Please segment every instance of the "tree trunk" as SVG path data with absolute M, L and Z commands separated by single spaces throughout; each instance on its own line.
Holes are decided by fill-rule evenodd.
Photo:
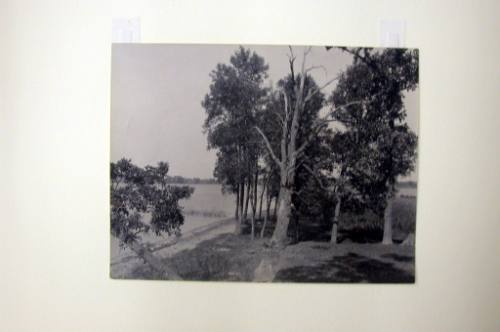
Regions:
M 251 201 L 252 209 L 251 230 L 251 239 L 253 240 L 255 237 L 255 224 L 257 208 L 257 201 L 258 197 L 257 196 L 258 176 L 258 169 L 256 169 L 253 186 L 252 191 L 253 189 Z
M 239 189 L 239 196 L 238 194 L 239 200 L 239 215 L 236 223 L 235 232 L 236 235 L 241 235 L 242 231 L 243 217 L 243 212 L 244 192 L 244 183 L 241 183 L 238 185 Z
M 333 222 L 331 234 L 331 238 L 330 242 L 333 244 L 337 244 L 338 230 L 339 218 L 340 214 L 341 204 L 341 198 L 342 197 L 338 196 L 335 208 Z
M 274 207 L 273 216 L 275 220 L 277 219 L 278 203 L 278 199 L 280 198 L 276 197 L 275 198 L 275 203 Z
M 300 227 L 299 220 L 298 216 L 295 215 L 291 218 L 293 218 L 294 228 L 294 241 L 297 242 L 299 241 Z
M 126 242 L 121 237 L 120 241 L 126 244 L 128 248 L 130 248 L 136 255 L 142 259 L 154 270 L 162 276 L 170 280 L 183 280 L 177 273 L 177 272 L 172 269 L 164 264 L 162 262 L 158 257 L 154 255 L 145 247 L 139 243 L 134 241 L 132 242 Z
M 277 207 L 277 216 L 276 225 L 271 241 L 273 245 L 280 246 L 285 246 L 288 240 L 287 233 L 290 220 L 291 212 L 291 190 L 286 187 L 281 187 L 280 190 L 279 196 L 276 203 Z
M 239 214 L 240 219 L 242 218 L 243 214 L 244 200 L 245 190 L 245 186 L 243 181 L 239 184 L 240 190 L 240 206 L 239 211 L 240 209 L 240 216 Z
M 390 197 L 387 200 L 387 204 L 384 213 L 384 222 L 383 237 L 382 244 L 393 244 L 392 237 L 392 211 L 393 199 L 394 198 Z
M 264 238 L 266 226 L 267 226 L 267 223 L 270 216 L 270 208 L 272 200 L 268 195 L 267 200 L 267 207 L 266 212 L 260 234 L 260 238 Z
M 267 186 L 267 182 L 269 177 L 266 177 L 266 178 L 263 184 L 261 191 L 260 197 L 259 210 L 259 214 L 258 219 L 261 219 L 262 217 L 263 200 L 265 191 Z
M 248 212 L 249 200 L 251 192 L 251 179 L 248 179 L 247 184 L 247 190 L 246 188 L 247 194 L 245 199 L 244 216 L 244 221 L 247 220 Z
M 269 220 L 270 218 L 270 211 L 272 200 L 272 196 L 271 198 L 268 192 L 266 195 L 266 210 L 265 219 Z
M 236 197 L 236 201 L 235 216 L 235 220 L 238 221 L 239 217 L 239 204 L 240 200 L 239 195 L 240 195 L 239 184 L 237 187 Z

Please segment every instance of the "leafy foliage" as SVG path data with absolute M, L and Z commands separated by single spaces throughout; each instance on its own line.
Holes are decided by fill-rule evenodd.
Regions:
M 267 91 L 262 85 L 264 80 L 267 76 L 268 67 L 265 63 L 263 58 L 247 49 L 240 47 L 230 59 L 230 64 L 218 64 L 210 75 L 212 82 L 209 88 L 209 92 L 205 97 L 202 103 L 207 115 L 204 126 L 208 136 L 208 148 L 217 149 L 217 159 L 214 175 L 223 185 L 225 190 L 236 192 L 238 186 L 246 179 L 253 175 L 255 165 L 261 149 L 257 141 L 255 132 L 253 128 L 257 120 L 257 112 L 262 105 Z
M 418 52 L 400 49 L 387 49 L 382 51 L 364 48 L 365 49 L 343 49 L 354 56 L 353 64 L 341 75 L 337 86 L 330 98 L 333 110 L 332 117 L 345 129 L 338 132 L 332 149 L 338 153 L 337 162 L 346 166 L 346 173 L 350 186 L 363 195 L 366 203 L 379 212 L 385 207 L 386 197 L 393 195 L 396 181 L 398 176 L 409 174 L 415 167 L 417 137 L 405 123 L 406 115 L 403 99 L 403 92 L 415 89 L 418 84 Z M 346 152 L 342 153 L 340 146 L 344 146 Z M 345 107 L 336 108 L 338 105 L 349 105 Z
M 174 186 L 168 185 L 168 164 L 162 161 L 155 167 L 147 166 L 143 169 L 133 164 L 130 160 L 122 159 L 115 163 L 111 163 L 111 234 L 121 240 L 122 245 L 138 240 L 141 233 L 152 231 L 157 235 L 164 233 L 177 235 L 184 220 L 178 201 L 189 197 L 193 192 L 193 188 L 185 186 Z M 147 213 L 152 216 L 149 222 L 143 221 Z

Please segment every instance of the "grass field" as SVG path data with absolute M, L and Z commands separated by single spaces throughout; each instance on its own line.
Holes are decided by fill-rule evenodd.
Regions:
M 202 242 L 196 248 L 180 252 L 169 259 L 164 259 L 165 263 L 176 269 L 184 280 L 201 281 L 231 281 L 304 282 L 320 283 L 327 282 L 356 283 L 360 282 L 385 283 L 414 283 L 414 246 L 408 246 L 373 244 L 342 244 L 332 245 L 322 242 L 301 242 L 295 245 L 290 245 L 281 251 L 265 246 L 265 239 L 256 239 L 252 241 L 248 235 L 238 236 L 231 234 L 223 234 L 213 239 Z M 132 273 L 134 278 L 143 279 L 159 279 L 147 265 L 140 265 Z M 268 268 L 263 270 L 264 277 L 258 272 L 263 262 L 267 262 Z

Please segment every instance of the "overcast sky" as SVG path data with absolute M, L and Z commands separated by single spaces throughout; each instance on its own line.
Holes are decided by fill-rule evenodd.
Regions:
M 208 151 L 206 137 L 201 130 L 206 114 L 200 104 L 208 90 L 211 80 L 209 74 L 218 63 L 228 63 L 230 57 L 238 47 L 237 45 L 188 45 L 154 44 L 114 44 L 112 55 L 111 116 L 111 160 L 115 161 L 124 157 L 141 166 L 154 165 L 159 161 L 167 161 L 170 166 L 170 174 L 189 177 L 212 178 L 215 161 L 215 150 Z M 327 71 L 318 70 L 312 73 L 319 86 L 334 77 L 353 61 L 350 55 L 334 49 L 326 51 L 324 47 L 314 47 L 306 60 L 309 65 L 323 65 Z M 267 85 L 274 83 L 288 74 L 288 46 L 246 46 L 263 57 L 269 66 Z M 408 113 L 407 123 L 418 135 L 418 90 L 407 95 L 405 102 Z M 294 51 L 298 57 L 304 49 L 295 46 Z M 329 95 L 334 85 L 324 91 Z M 416 174 L 412 174 L 409 179 L 416 180 Z M 295 64 L 300 65 L 301 58 Z

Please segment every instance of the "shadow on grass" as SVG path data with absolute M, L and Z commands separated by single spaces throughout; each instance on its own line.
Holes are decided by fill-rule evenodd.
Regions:
M 414 262 L 414 257 L 401 255 L 397 254 L 385 254 L 380 257 L 387 258 L 400 262 L 409 263 Z
M 325 263 L 315 266 L 301 266 L 280 270 L 273 281 L 288 282 L 306 282 L 329 283 L 333 282 L 342 283 L 357 283 L 361 282 L 378 283 L 414 283 L 414 275 L 395 267 L 392 263 L 387 263 L 374 259 L 353 253 L 346 254 L 348 255 L 334 257 Z

